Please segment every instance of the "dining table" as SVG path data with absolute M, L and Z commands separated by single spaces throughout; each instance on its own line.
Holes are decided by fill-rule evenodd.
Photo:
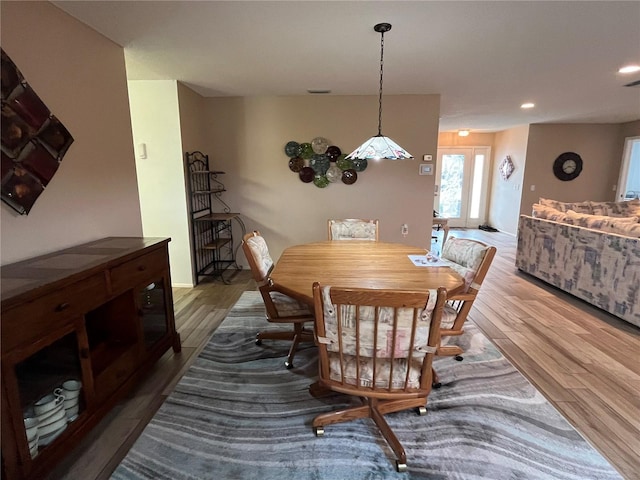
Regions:
M 433 261 L 435 258 L 424 248 L 402 244 L 365 240 L 335 240 L 296 245 L 285 249 L 272 270 L 270 277 L 278 290 L 306 304 L 313 308 L 313 283 L 317 282 L 325 286 L 421 291 L 435 290 L 440 287 L 446 288 L 448 295 L 459 293 L 465 288 L 464 279 L 451 268 Z M 323 391 L 316 382 L 309 388 L 313 395 L 321 395 Z M 432 368 L 434 389 L 441 385 L 437 372 Z
M 314 282 L 329 286 L 400 290 L 425 291 L 442 287 L 446 288 L 449 295 L 461 292 L 464 288 L 464 280 L 459 274 L 449 267 L 432 262 L 424 248 L 402 244 L 365 240 L 335 240 L 316 242 L 292 246 L 285 249 L 275 265 L 270 276 L 280 291 L 313 307 L 313 298 L 312 287 Z M 419 260 L 415 262 L 411 260 L 410 255 Z

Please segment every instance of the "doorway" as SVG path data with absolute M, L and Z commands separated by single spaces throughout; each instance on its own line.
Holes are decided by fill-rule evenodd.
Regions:
M 437 152 L 435 196 L 434 202 L 435 208 L 441 216 L 449 219 L 448 223 L 450 227 L 475 228 L 486 222 L 486 210 L 489 173 L 490 147 L 469 147 L 467 148 L 439 148 Z
M 625 145 L 619 179 L 617 189 L 617 201 L 630 200 L 636 198 L 640 198 L 640 137 L 629 137 L 625 139 Z

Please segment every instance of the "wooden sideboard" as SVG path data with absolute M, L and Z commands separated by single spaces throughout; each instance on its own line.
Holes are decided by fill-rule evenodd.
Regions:
M 168 238 L 110 237 L 1 267 L 1 419 L 3 479 L 34 479 L 44 477 L 145 374 L 154 363 L 172 346 L 176 353 L 181 349 L 179 336 L 175 329 L 168 252 Z M 77 418 L 69 414 L 66 427 L 48 435 L 39 435 L 38 448 L 30 451 L 24 419 L 35 415 L 34 404 L 68 380 L 80 380 L 82 384 Z M 46 419 L 39 421 L 43 432 L 48 432 Z

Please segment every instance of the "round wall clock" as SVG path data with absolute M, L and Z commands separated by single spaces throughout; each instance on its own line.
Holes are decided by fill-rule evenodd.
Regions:
M 553 174 L 559 179 L 563 181 L 569 181 L 578 177 L 582 170 L 583 164 L 581 157 L 577 153 L 571 152 L 565 152 L 557 157 L 553 164 Z

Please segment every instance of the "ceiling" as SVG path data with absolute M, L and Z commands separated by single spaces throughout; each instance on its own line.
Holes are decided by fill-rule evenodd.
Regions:
M 640 79 L 640 74 L 622 75 L 616 70 L 629 63 L 640 64 L 640 2 L 636 1 L 495 1 L 331 1 L 53 1 L 55 5 L 123 47 L 129 80 L 177 79 L 204 96 L 309 95 L 307 89 L 330 89 L 332 95 L 378 95 L 380 67 L 380 34 L 372 30 L 375 23 L 390 22 L 394 28 L 384 36 L 384 94 L 441 94 L 440 131 L 453 131 L 464 128 L 487 133 L 529 123 L 618 123 L 640 119 L 640 87 L 623 87 L 627 83 Z M 534 102 L 536 107 L 528 111 L 520 108 L 523 102 Z

